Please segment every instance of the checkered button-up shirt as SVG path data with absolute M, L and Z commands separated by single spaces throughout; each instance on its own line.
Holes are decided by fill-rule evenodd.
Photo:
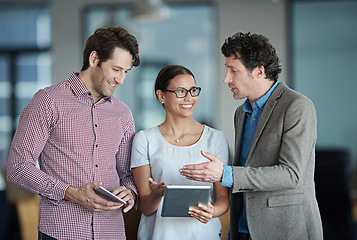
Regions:
M 136 192 L 130 167 L 130 157 L 132 140 L 135 133 L 134 120 L 128 107 L 114 96 L 103 98 L 95 104 L 91 94 L 75 73 L 72 73 L 68 80 L 38 91 L 28 105 L 22 110 L 17 130 L 10 149 L 8 165 L 8 180 L 41 196 L 39 218 L 39 231 L 58 239 L 125 239 L 125 233 L 123 217 L 121 209 L 107 212 L 93 212 L 78 204 L 63 200 L 66 189 L 70 186 L 79 187 L 90 182 L 99 181 L 103 182 L 103 186 L 111 191 L 122 185 Z M 40 169 L 35 166 L 38 160 Z

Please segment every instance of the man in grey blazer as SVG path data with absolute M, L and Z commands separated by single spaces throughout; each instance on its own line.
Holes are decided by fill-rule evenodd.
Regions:
M 238 107 L 234 115 L 235 135 L 235 154 L 231 166 L 223 165 L 218 158 L 209 153 L 201 152 L 210 161 L 194 165 L 187 165 L 180 169 L 181 174 L 192 180 L 208 182 L 222 182 L 223 186 L 231 187 L 230 232 L 230 239 L 277 240 L 319 240 L 323 239 L 321 219 L 315 194 L 314 177 L 315 155 L 315 146 L 317 135 L 317 125 L 316 113 L 313 103 L 305 96 L 287 87 L 283 82 L 279 82 L 278 76 L 281 71 L 279 60 L 275 50 L 266 37 L 257 34 L 243 33 L 237 33 L 226 40 L 221 49 L 226 58 L 225 63 L 227 70 L 224 81 L 230 87 L 235 99 L 247 98 L 244 104 Z

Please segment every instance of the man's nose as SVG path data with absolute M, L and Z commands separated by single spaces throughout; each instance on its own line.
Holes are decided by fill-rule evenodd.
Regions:
M 228 73 L 226 73 L 223 80 L 224 83 L 228 83 L 231 82 L 231 79 Z
M 115 82 L 116 80 L 117 84 L 122 85 L 124 84 L 125 76 L 126 78 L 126 73 L 124 73 L 120 72 L 116 78 L 115 77 Z

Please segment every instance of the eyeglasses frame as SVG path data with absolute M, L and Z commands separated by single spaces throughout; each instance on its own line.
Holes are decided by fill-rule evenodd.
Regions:
M 191 87 L 189 90 L 184 88 L 180 88 L 180 90 L 179 89 L 175 90 L 161 90 L 165 92 L 170 92 L 175 93 L 176 97 L 179 98 L 185 98 L 187 96 L 188 92 L 190 93 L 191 97 L 198 97 L 201 92 L 201 89 L 203 88 L 199 87 L 193 86 L 195 87 Z M 177 92 L 177 91 L 183 91 L 181 90 L 185 90 L 185 96 L 181 97 L 178 97 Z M 198 96 L 193 96 L 191 91 L 193 91 L 191 90 L 195 89 L 199 91 L 200 92 L 196 95 Z

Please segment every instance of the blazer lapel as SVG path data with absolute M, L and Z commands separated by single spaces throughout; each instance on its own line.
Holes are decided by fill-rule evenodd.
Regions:
M 240 159 L 239 161 L 240 151 L 241 137 L 242 135 L 245 118 L 245 113 L 242 108 L 242 106 L 238 107 L 235 113 L 234 119 L 235 135 L 235 152 L 233 160 L 233 166 L 241 166 Z
M 274 109 L 278 103 L 278 100 L 287 87 L 285 83 L 282 82 L 278 84 L 278 85 L 271 94 L 263 108 L 263 111 L 258 124 L 252 143 L 248 157 L 246 163 L 246 167 L 247 165 L 251 159 L 252 154 L 261 135 L 269 121 L 270 117 L 273 112 Z

